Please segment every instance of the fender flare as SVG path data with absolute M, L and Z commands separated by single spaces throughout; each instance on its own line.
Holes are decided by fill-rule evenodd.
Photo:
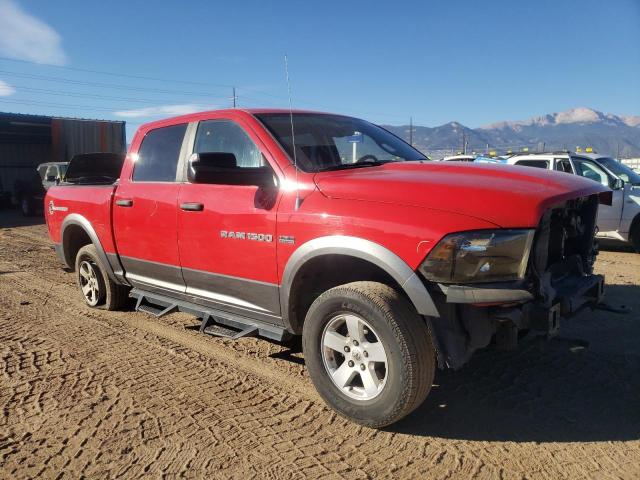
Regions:
M 81 227 L 89 237 L 92 243 L 96 247 L 97 254 L 109 277 L 117 284 L 126 284 L 122 281 L 123 277 L 123 271 L 118 258 L 114 258 L 111 262 L 102 245 L 99 238 L 89 220 L 79 214 L 74 213 L 66 216 L 61 225 L 60 235 L 61 243 L 62 255 L 65 261 L 66 266 L 72 268 L 70 261 L 75 261 L 75 259 L 69 259 L 67 250 L 66 231 L 72 225 Z M 118 270 L 114 272 L 114 262 Z
M 392 251 L 381 245 L 362 238 L 349 236 L 336 235 L 316 238 L 305 243 L 296 249 L 287 262 L 284 271 L 281 284 L 280 296 L 283 318 L 285 325 L 292 329 L 291 320 L 289 316 L 289 304 L 291 288 L 298 272 L 307 261 L 325 255 L 342 255 L 354 257 L 367 261 L 379 267 L 390 275 L 399 284 L 414 306 L 419 314 L 428 316 L 439 317 L 439 313 L 431 296 L 421 279 L 409 265 Z

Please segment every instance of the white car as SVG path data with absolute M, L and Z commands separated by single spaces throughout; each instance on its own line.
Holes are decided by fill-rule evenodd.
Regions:
M 640 253 L 640 175 L 625 165 L 610 157 L 597 154 L 585 153 L 554 152 L 550 153 L 517 154 L 508 158 L 505 164 L 541 168 L 560 171 L 585 177 L 610 187 L 613 191 L 612 206 L 600 205 L 597 222 L 599 238 L 615 240 L 631 244 L 636 252 Z
M 477 156 L 475 155 L 459 154 L 459 155 L 448 156 L 443 158 L 442 161 L 448 161 L 467 162 L 473 162 Z

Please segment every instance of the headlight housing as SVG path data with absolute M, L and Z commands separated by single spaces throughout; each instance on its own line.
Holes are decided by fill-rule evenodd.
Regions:
M 451 234 L 446 236 L 436 245 L 419 267 L 420 272 L 430 281 L 447 284 L 452 283 L 478 283 L 512 281 L 524 278 L 535 230 L 513 229 L 473 231 Z

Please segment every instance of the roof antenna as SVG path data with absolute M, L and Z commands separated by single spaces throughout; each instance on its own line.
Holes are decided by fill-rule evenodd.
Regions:
M 301 204 L 301 200 L 299 190 L 298 176 L 297 159 L 295 138 L 292 105 L 291 88 L 288 69 L 288 59 L 285 53 L 284 59 L 289 101 L 289 108 L 292 139 L 293 156 L 295 172 L 295 183 L 296 193 L 295 206 L 294 208 L 296 212 L 299 209 Z

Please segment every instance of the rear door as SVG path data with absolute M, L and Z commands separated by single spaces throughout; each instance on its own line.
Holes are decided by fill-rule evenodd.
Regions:
M 185 286 L 181 272 L 178 252 L 177 217 L 177 200 L 180 187 L 176 180 L 180 157 L 187 124 L 179 124 L 151 130 L 145 136 L 137 152 L 132 154 L 135 162 L 127 178 L 122 179 L 116 190 L 113 209 L 113 224 L 116 243 L 127 280 L 134 286 L 147 290 L 165 293 L 173 291 L 184 292 Z
M 599 204 L 597 224 L 600 233 L 605 234 L 608 232 L 616 232 L 619 228 L 623 209 L 624 193 L 623 189 L 613 190 L 612 201 L 612 206 Z M 580 157 L 573 157 L 572 160 L 576 174 L 597 182 L 610 188 L 611 186 L 611 178 L 605 170 L 596 163 L 588 159 Z
M 279 195 L 274 178 L 273 188 L 248 185 L 228 185 L 221 179 L 221 184 L 193 184 L 185 181 L 180 190 L 178 204 L 178 245 L 187 294 L 191 294 L 193 301 L 241 315 L 247 315 L 272 323 L 280 323 L 280 310 L 276 255 L 276 212 Z M 268 162 L 269 153 L 254 132 L 239 123 L 227 119 L 203 120 L 197 125 L 191 153 L 217 152 L 234 154 L 238 169 L 246 168 L 248 176 L 251 168 L 267 166 L 272 169 L 275 164 Z

